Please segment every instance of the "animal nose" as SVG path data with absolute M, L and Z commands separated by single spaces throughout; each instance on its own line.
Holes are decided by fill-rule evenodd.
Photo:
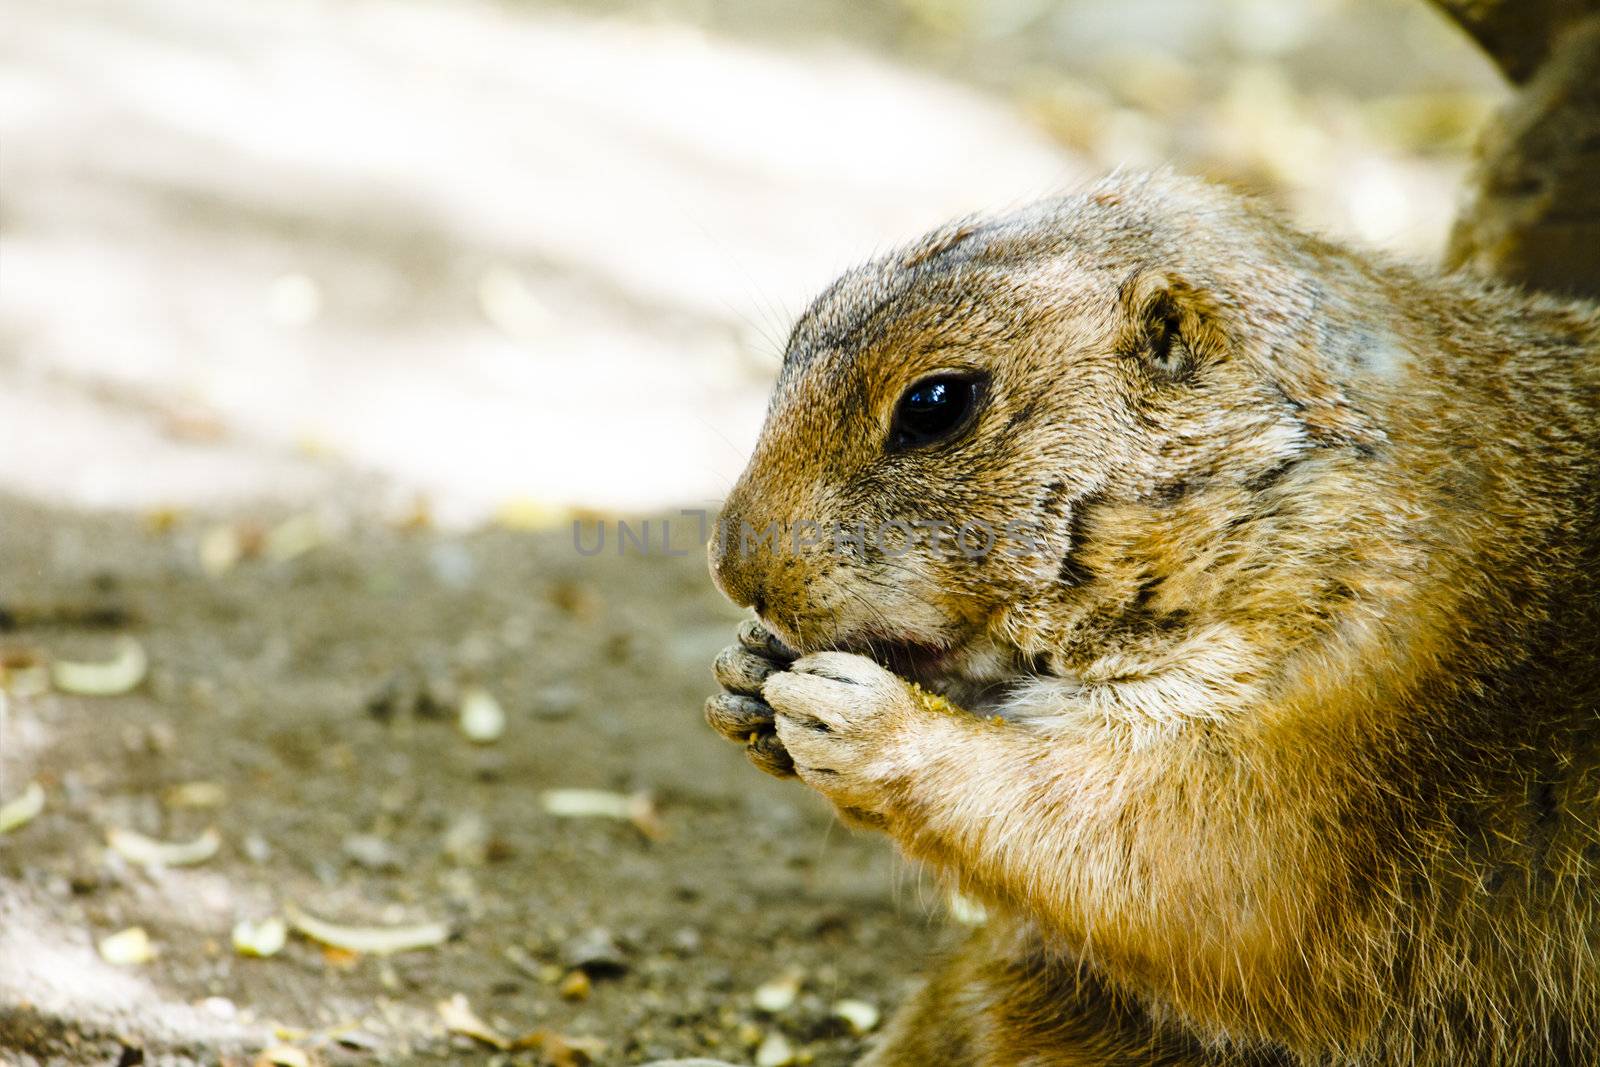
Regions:
M 752 607 L 758 614 L 765 613 L 767 599 L 764 578 L 758 560 L 751 558 L 751 554 L 740 550 L 736 538 L 731 544 L 726 538 L 714 537 L 708 546 L 709 563 L 713 582 L 726 598 L 739 606 Z

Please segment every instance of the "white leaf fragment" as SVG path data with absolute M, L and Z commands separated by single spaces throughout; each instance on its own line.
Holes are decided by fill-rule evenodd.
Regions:
M 294 1046 L 278 1045 L 263 1050 L 255 1060 L 255 1067 L 311 1067 L 312 1061 L 307 1052 Z
M 281 917 L 273 916 L 257 922 L 242 920 L 236 924 L 232 932 L 232 944 L 237 954 L 247 957 L 266 958 L 275 955 L 284 947 L 287 937 L 287 925 Z
M 51 681 L 57 690 L 71 694 L 93 696 L 113 696 L 130 692 L 142 682 L 148 669 L 148 658 L 142 645 L 130 636 L 118 639 L 116 653 L 112 659 L 105 661 L 82 661 L 60 660 L 51 664 Z
M 146 931 L 141 927 L 135 926 L 107 936 L 99 941 L 97 948 L 101 957 L 111 964 L 122 966 L 141 965 L 149 962 L 155 958 L 155 949 Z
M 324 921 L 305 913 L 293 905 L 286 905 L 284 910 L 290 926 L 302 935 L 325 945 L 351 952 L 375 955 L 386 955 L 438 946 L 448 940 L 451 932 L 447 924 L 439 922 L 387 927 L 365 927 L 345 926 Z
M 437 1010 L 448 1031 L 474 1039 L 499 1050 L 509 1050 L 512 1046 L 512 1041 L 498 1032 L 474 1013 L 465 995 L 458 993 L 447 1000 L 437 1002 Z
M 212 858 L 220 847 L 221 839 L 216 829 L 208 829 L 193 841 L 176 843 L 158 841 L 131 830 L 113 829 L 107 834 L 109 846 L 124 858 L 134 863 L 149 867 L 179 867 L 197 865 Z
M 37 781 L 31 781 L 19 796 L 0 806 L 0 835 L 6 834 L 23 826 L 40 814 L 44 807 L 45 795 L 43 788 Z

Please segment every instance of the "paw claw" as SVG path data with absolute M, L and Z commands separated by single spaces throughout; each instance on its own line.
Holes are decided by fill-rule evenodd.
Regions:
M 776 735 L 769 731 L 752 735 L 746 746 L 746 755 L 754 765 L 766 773 L 779 778 L 793 778 L 796 773 L 793 759 Z
M 733 645 L 724 649 L 717 657 L 713 665 L 713 672 L 718 683 L 730 692 L 749 695 L 757 695 L 768 677 L 783 670 L 783 666 L 740 645 Z
M 740 644 L 751 652 L 768 659 L 787 664 L 796 658 L 797 654 L 773 634 L 757 619 L 752 618 L 744 621 L 738 628 L 737 637 Z
M 721 693 L 708 698 L 705 704 L 705 717 L 708 725 L 728 739 L 742 742 L 755 733 L 771 730 L 774 713 L 771 707 L 756 697 L 735 693 Z

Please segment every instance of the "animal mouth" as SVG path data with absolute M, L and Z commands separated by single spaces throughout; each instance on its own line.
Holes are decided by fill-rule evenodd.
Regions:
M 872 659 L 888 670 L 935 692 L 941 691 L 960 650 L 959 646 L 878 638 L 851 639 L 834 646 L 835 650 L 856 653 Z
M 941 644 L 928 641 L 887 636 L 875 633 L 854 635 L 834 641 L 793 650 L 791 654 L 798 655 L 808 651 L 839 651 L 866 656 L 886 669 L 931 691 L 941 693 L 952 682 L 965 644 L 958 640 Z M 782 632 L 764 619 L 763 624 L 776 634 Z

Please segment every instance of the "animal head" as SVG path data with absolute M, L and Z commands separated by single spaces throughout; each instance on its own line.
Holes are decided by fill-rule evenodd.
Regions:
M 1293 312 L 1324 297 L 1304 277 L 1257 267 L 1292 256 L 1282 225 L 1245 203 L 1203 184 L 1169 178 L 1112 179 L 1079 196 L 1042 203 L 1010 215 L 958 222 L 838 279 L 795 324 L 756 451 L 727 501 L 710 559 L 718 586 L 796 647 L 881 651 L 920 664 L 947 661 L 957 650 L 1001 644 L 1008 614 L 1039 597 L 1058 597 L 1075 583 L 1086 508 L 1109 502 L 1157 502 L 1203 480 L 1268 472 L 1323 442 L 1358 442 L 1371 434 L 1339 385 L 1340 370 L 1319 355 L 1315 330 Z

